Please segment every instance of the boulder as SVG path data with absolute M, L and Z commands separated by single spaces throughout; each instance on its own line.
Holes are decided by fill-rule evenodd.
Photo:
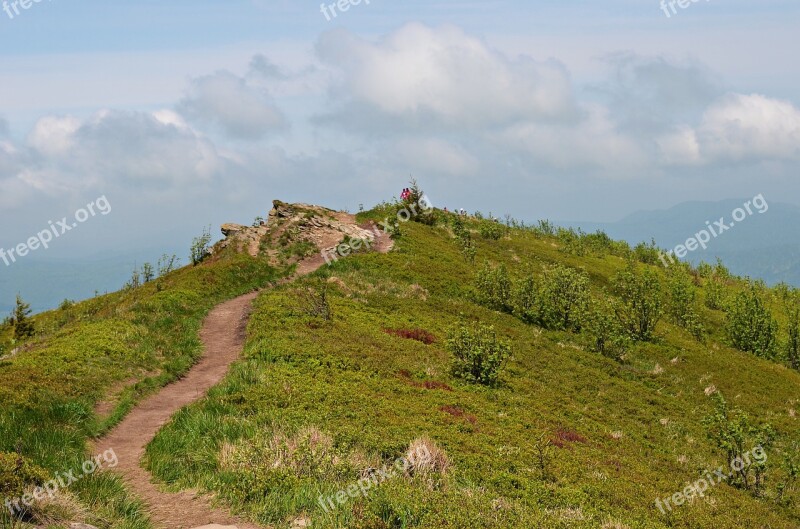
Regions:
M 221 231 L 224 236 L 227 237 L 241 233 L 247 229 L 247 227 L 243 225 L 232 223 L 226 223 L 221 226 Z

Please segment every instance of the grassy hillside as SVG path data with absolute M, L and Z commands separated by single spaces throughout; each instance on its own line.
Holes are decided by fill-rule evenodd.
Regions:
M 0 462 L 0 503 L 8 496 L 17 496 L 9 484 L 10 477 L 19 474 L 17 453 L 39 467 L 45 478 L 52 479 L 56 473 L 78 471 L 88 455 L 87 440 L 102 434 L 115 424 L 144 396 L 176 379 L 193 365 L 201 351 L 198 332 L 203 317 L 215 304 L 278 280 L 284 273 L 268 266 L 264 261 L 243 255 L 225 254 L 201 266 L 180 269 L 136 288 L 88 300 L 34 317 L 35 335 L 23 342 L 19 353 L 0 361 L 0 454 L 16 452 L 14 456 Z M 99 527 L 146 528 L 150 525 L 140 505 L 126 493 L 120 481 L 107 474 L 94 474 L 62 490 L 54 502 L 39 502 L 28 521 L 46 525 L 63 521 L 84 520 Z M 0 327 L 0 343 L 9 343 L 13 329 Z M 0 527 L 13 525 L 4 506 L 0 511 Z M 15 520 L 13 526 L 22 527 L 27 524 Z
M 380 528 L 533 527 L 616 528 L 799 527 L 796 485 L 800 373 L 785 366 L 775 347 L 758 356 L 731 348 L 724 310 L 710 310 L 703 301 L 720 284 L 726 299 L 750 288 L 745 282 L 708 271 L 688 271 L 700 297 L 692 304 L 705 331 L 698 340 L 688 329 L 663 317 L 650 341 L 632 341 L 613 354 L 595 353 L 597 339 L 584 329 L 559 330 L 525 322 L 519 313 L 490 309 L 475 284 L 485 261 L 504 265 L 512 276 L 541 278 L 550 265 L 585 269 L 594 306 L 602 297 L 614 303 L 615 276 L 627 268 L 626 255 L 653 262 L 652 248 L 631 250 L 600 238 L 583 238 L 548 228 L 500 230 L 480 220 L 468 220 L 465 227 L 478 252 L 473 262 L 461 249 L 452 216 L 434 227 L 406 222 L 391 254 L 360 253 L 344 258 L 301 281 L 263 292 L 250 322 L 245 357 L 207 398 L 177 415 L 148 448 L 148 466 L 157 477 L 175 487 L 208 490 L 259 522 L 286 528 L 309 518 L 315 527 Z M 660 513 L 655 500 L 671 496 L 718 467 L 728 467 L 724 440 L 751 451 L 758 440 L 756 428 L 768 423 L 775 433 L 767 448 L 766 473 L 758 492 L 720 482 L 691 502 Z M 460 323 L 470 330 L 488 324 L 514 351 L 494 387 L 471 383 L 452 375 L 448 335 Z M 391 465 L 421 443 L 436 457 L 434 464 L 388 472 Z M 785 328 L 787 321 L 780 309 L 780 299 L 788 293 L 753 285 Z M 728 400 L 728 417 L 712 424 L 717 394 Z M 636 270 L 651 269 L 665 286 L 669 279 L 663 269 L 639 263 Z M 392 209 L 385 207 L 361 216 L 381 221 Z M 613 309 L 603 304 L 594 310 L 597 317 Z M 367 485 L 366 478 L 381 475 L 380 485 Z M 330 306 L 330 319 L 319 307 Z

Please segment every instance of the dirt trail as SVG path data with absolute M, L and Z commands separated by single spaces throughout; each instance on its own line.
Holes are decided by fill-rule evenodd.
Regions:
M 230 525 L 243 529 L 259 529 L 258 527 L 235 517 L 223 510 L 213 508 L 208 498 L 191 491 L 176 493 L 165 492 L 151 482 L 151 475 L 139 465 L 146 446 L 177 411 L 201 398 L 226 375 L 231 364 L 239 359 L 246 337 L 246 327 L 252 304 L 258 293 L 254 292 L 225 302 L 213 309 L 205 319 L 200 334 L 204 347 L 204 353 L 201 359 L 184 377 L 141 402 L 119 425 L 104 438 L 95 443 L 94 454 L 113 448 L 120 462 L 114 471 L 121 474 L 132 491 L 148 505 L 155 525 L 167 529 L 187 529 L 212 524 Z M 318 254 L 299 264 L 295 277 L 313 272 L 325 262 Z M 391 249 L 392 243 L 388 236 L 380 234 L 374 247 L 383 254 Z

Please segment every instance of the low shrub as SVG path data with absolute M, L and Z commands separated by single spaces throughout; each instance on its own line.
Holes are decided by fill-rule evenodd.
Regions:
M 15 453 L 8 453 L 0 452 L 0 498 L 7 498 L 13 501 L 16 498 L 20 498 L 25 494 L 30 492 L 32 488 L 41 486 L 50 479 L 45 470 L 35 465 L 25 457 Z M 19 506 L 24 509 L 24 505 L 20 502 Z
M 700 320 L 700 316 L 696 309 L 696 288 L 690 275 L 681 267 L 675 265 L 668 270 L 668 304 L 667 309 L 670 317 L 674 323 L 686 329 L 699 341 L 704 340 L 705 329 Z
M 504 235 L 506 230 L 502 225 L 495 221 L 485 221 L 480 224 L 479 228 L 479 232 L 482 238 L 490 240 L 498 240 Z
M 548 329 L 567 330 L 580 330 L 583 321 L 587 310 L 590 298 L 588 276 L 585 272 L 561 265 L 557 265 L 546 270 L 543 276 L 538 290 L 539 312 L 539 322 Z
M 620 360 L 629 349 L 631 340 L 626 330 L 622 325 L 616 315 L 614 304 L 605 298 L 601 300 L 592 300 L 585 322 L 584 331 L 589 336 L 591 349 L 607 357 Z
M 495 385 L 499 378 L 503 365 L 511 355 L 511 346 L 506 341 L 499 340 L 492 326 L 479 325 L 476 331 L 472 331 L 472 326 L 461 324 L 452 330 L 447 341 L 447 348 L 453 356 L 453 362 L 452 371 L 455 376 L 471 382 L 491 386 Z
M 620 322 L 635 341 L 651 341 L 654 337 L 655 329 L 663 314 L 662 287 L 657 275 L 652 269 L 646 269 L 641 271 L 630 261 L 628 266 L 614 277 L 613 282 L 615 292 L 620 298 L 616 312 Z
M 775 351 L 777 328 L 777 323 L 754 284 L 748 290 L 738 293 L 733 299 L 728 308 L 727 315 L 727 331 L 733 346 L 741 350 L 748 352 L 760 357 L 771 358 Z
M 511 297 L 511 282 L 505 265 L 501 265 L 497 267 L 492 267 L 487 261 L 478 272 L 476 280 L 476 288 L 478 293 L 479 301 L 483 304 L 495 310 L 506 312 L 513 312 Z

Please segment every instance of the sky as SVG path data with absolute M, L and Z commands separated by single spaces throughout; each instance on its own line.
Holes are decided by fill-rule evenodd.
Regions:
M 798 62 L 800 5 L 796 0 L 680 0 L 685 7 L 658 0 L 405 1 L 374 0 L 321 7 L 319 0 L 135 1 L 20 0 L 1 4 L 0 35 L 0 248 L 11 248 L 66 218 L 71 226 L 35 257 L 70 258 L 187 244 L 208 225 L 215 236 L 222 222 L 248 223 L 269 211 L 272 199 L 312 203 L 353 211 L 395 196 L 415 176 L 436 206 L 535 219 L 614 221 L 636 211 L 667 208 L 686 201 L 712 201 L 763 195 L 769 200 L 800 205 L 800 70 Z M 109 210 L 73 223 L 76 213 L 102 198 Z

